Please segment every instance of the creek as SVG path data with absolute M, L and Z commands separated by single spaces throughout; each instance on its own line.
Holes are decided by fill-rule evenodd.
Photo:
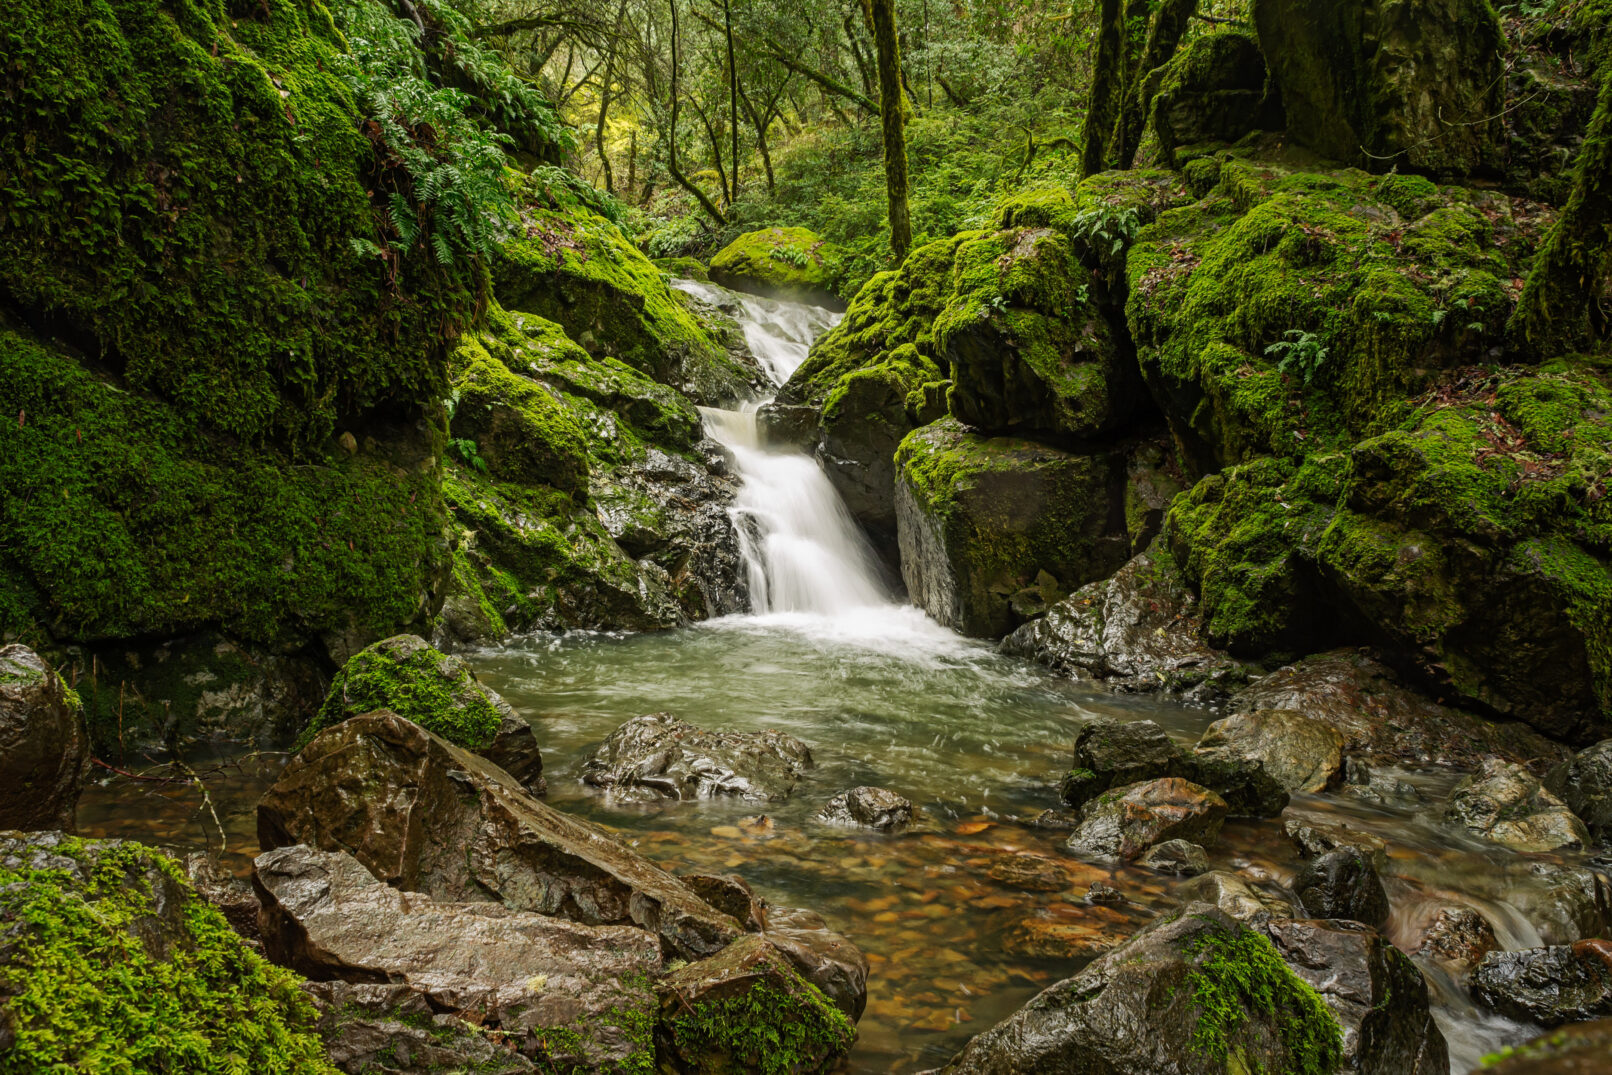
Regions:
M 899 598 L 827 479 L 810 458 L 764 447 L 752 409 L 704 412 L 709 434 L 732 451 L 743 486 L 733 506 L 755 611 L 658 634 L 539 634 L 466 655 L 482 679 L 532 720 L 545 756 L 552 805 L 602 823 L 668 869 L 738 872 L 773 905 L 811 907 L 868 953 L 872 968 L 854 1071 L 912 1071 L 942 1064 L 961 1044 L 1177 902 L 1174 893 L 1185 881 L 1136 867 L 1083 863 L 1062 850 L 1065 833 L 1029 823 L 1056 800 L 1075 730 L 1094 715 L 1153 720 L 1189 745 L 1214 715 L 1153 697 L 1105 693 L 1062 678 L 937 625 Z M 1436 818 L 1457 774 L 1404 772 L 1400 797 L 1381 804 L 1344 796 L 1295 796 L 1290 814 L 1330 814 L 1388 841 L 1386 883 L 1393 908 L 1388 935 L 1409 952 L 1438 907 L 1457 901 L 1481 910 L 1508 949 L 1541 943 L 1542 926 L 1563 914 L 1548 868 L 1563 857 L 1522 855 L 1446 830 Z M 661 710 L 710 729 L 785 729 L 810 744 L 817 765 L 784 802 L 701 801 L 622 806 L 580 783 L 579 766 L 595 745 L 627 718 Z M 80 830 L 187 847 L 216 846 L 216 829 L 191 790 L 112 781 L 85 790 Z M 779 383 L 794 369 L 833 315 L 685 281 L 678 286 L 739 312 L 753 351 Z M 1487 1051 L 1531 1037 L 1533 1030 L 1479 1011 L 1435 965 L 1420 956 L 1458 1075 L 1465 1075 Z M 1228 822 L 1210 861 L 1261 886 L 1290 881 L 1301 861 L 1278 820 Z M 830 827 L 811 818 L 830 796 L 861 783 L 887 787 L 911 799 L 921 816 L 905 834 L 883 835 Z M 254 759 L 208 785 L 237 870 L 246 867 L 252 839 L 251 806 L 278 768 L 275 759 Z M 1098 906 L 1083 897 L 1098 880 L 1119 889 L 1123 902 Z

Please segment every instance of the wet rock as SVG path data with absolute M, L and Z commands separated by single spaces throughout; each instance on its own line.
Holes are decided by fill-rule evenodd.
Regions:
M 678 877 L 703 900 L 719 911 L 736 919 L 747 931 L 758 932 L 766 928 L 767 916 L 764 901 L 757 897 L 747 882 L 738 874 L 683 874 Z
M 1044 810 L 1029 819 L 1028 824 L 1034 827 L 1039 828 L 1067 831 L 1077 828 L 1080 821 L 1080 814 L 1078 810 L 1065 807 L 1057 807 Z
M 859 1019 L 865 1009 L 869 961 L 857 946 L 840 934 L 826 928 L 818 916 L 807 912 L 803 919 L 797 911 L 793 916 L 774 913 L 765 932 L 766 940 L 787 958 L 803 978 L 818 988 L 853 1021 Z
M 322 706 L 303 734 L 303 740 L 311 739 L 319 731 L 356 715 L 385 709 L 418 724 L 458 746 L 479 753 L 537 795 L 546 792 L 540 750 L 531 726 L 498 694 L 478 681 L 473 671 L 461 658 L 440 652 L 418 635 L 398 635 L 373 644 L 352 657 L 335 676 Z
M 1466 906 L 1448 906 L 1439 909 L 1423 933 L 1417 954 L 1430 958 L 1460 973 L 1468 972 L 1479 963 L 1487 953 L 1499 949 L 1500 945 L 1492 926 L 1478 911 Z
M 1612 1019 L 1600 1019 L 1578 1024 L 1548 1032 L 1509 1050 L 1492 1062 L 1486 1062 L 1470 1075 L 1599 1075 L 1606 1070 L 1607 1060 L 1612 1054 Z
M 1356 922 L 1277 920 L 1264 923 L 1260 928 L 1268 936 L 1289 968 L 1318 992 L 1343 1029 L 1343 1049 L 1349 1070 L 1369 1075 L 1445 1075 L 1450 1069 L 1447 1043 L 1432 1016 L 1426 982 L 1417 966 L 1377 931 Z
M 1305 658 L 1268 675 L 1234 696 L 1231 705 L 1236 713 L 1273 709 L 1296 711 L 1339 730 L 1345 738 L 1344 754 L 1373 763 L 1403 763 L 1413 768 L 1439 766 L 1470 771 L 1491 755 L 1543 769 L 1568 756 L 1568 749 L 1517 721 L 1489 721 L 1441 704 L 1406 686 L 1397 674 L 1373 658 L 1355 650 L 1335 650 Z
M 1216 906 L 1226 914 L 1241 921 L 1262 921 L 1270 917 L 1293 918 L 1294 909 L 1285 899 L 1256 887 L 1237 874 L 1219 869 L 1202 874 L 1175 890 L 1174 896 L 1185 903 L 1204 903 Z
M 1093 904 L 1081 900 L 1075 905 L 1062 904 L 1036 910 L 1022 917 L 1007 928 L 1002 937 L 1003 952 L 1015 957 L 1040 960 L 1089 960 L 1105 953 L 1124 943 L 1137 928 L 1135 920 L 1123 910 L 1099 903 Z
M 1274 817 L 1280 815 L 1290 802 L 1289 792 L 1255 759 L 1207 754 L 1203 755 L 1188 755 L 1188 776 L 1195 782 L 1214 790 L 1224 798 L 1231 816 L 1250 817 Z
M 1179 1072 L 1203 1075 L 1236 1071 L 1334 1070 L 1341 1061 L 1340 1037 L 1335 1017 L 1283 964 L 1267 940 L 1210 905 L 1193 904 L 1180 915 L 1160 919 L 1086 967 L 1080 974 L 1047 988 L 1009 1018 L 974 1038 L 943 1069 L 947 1075 L 1005 1075 L 1033 1071 L 1044 1075 L 1104 1075 L 1108 1073 Z M 1222 1035 L 1219 1049 L 1202 1047 L 1204 1012 L 1195 998 L 1199 989 L 1208 991 L 1227 1006 L 1208 1022 L 1208 1032 Z M 1232 977 L 1254 982 L 1270 996 L 1264 1003 L 1250 1003 L 1247 993 L 1229 987 Z
M 1508 1017 L 1549 1027 L 1612 1015 L 1612 941 L 1588 940 L 1569 945 L 1558 945 L 1515 951 L 1490 951 L 1472 973 L 1469 986 L 1476 1001 Z
M 1235 714 L 1211 724 L 1200 740 L 1196 750 L 1198 754 L 1242 759 L 1262 762 L 1264 770 L 1290 792 L 1319 792 L 1337 783 L 1343 771 L 1343 736 L 1335 728 L 1291 710 L 1259 710 Z
M 1344 783 L 1338 790 L 1340 794 L 1348 795 L 1361 801 L 1381 806 L 1393 806 L 1404 807 L 1417 805 L 1424 801 L 1424 795 L 1414 784 L 1402 779 L 1390 772 L 1382 772 L 1357 759 L 1345 758 Z
M 1183 777 L 1217 792 L 1226 802 L 1229 812 L 1239 816 L 1275 816 L 1288 804 L 1288 795 L 1256 760 L 1189 754 L 1176 744 L 1162 728 L 1150 721 L 1122 721 L 1101 717 L 1086 723 L 1077 734 L 1074 750 L 1074 766 L 1061 780 L 1060 791 L 1065 803 L 1077 807 L 1105 791 L 1138 781 L 1166 777 Z
M 1032 441 L 976 434 L 949 417 L 916 431 L 904 439 L 896 456 L 895 501 L 902 576 L 913 601 L 941 623 L 976 637 L 1000 638 L 1026 619 L 1085 584 L 1112 574 L 1128 559 L 1128 540 L 1123 527 L 1124 468 L 1119 453 L 1073 454 Z
M 1386 925 L 1389 911 L 1389 902 L 1380 878 L 1369 854 L 1358 848 L 1348 847 L 1330 851 L 1305 862 L 1291 885 L 1305 914 L 1318 919 L 1343 919 L 1357 921 L 1380 929 Z
M 1155 75 L 1159 90 L 1152 100 L 1152 124 L 1165 160 L 1173 167 L 1178 166 L 1175 148 L 1215 142 L 1234 143 L 1254 129 L 1281 129 L 1281 110 L 1277 94 L 1268 90 L 1265 63 L 1252 34 L 1242 29 L 1227 29 L 1201 36 L 1183 47 L 1169 65 Z
M 1017 628 L 1000 644 L 1003 652 L 1035 660 L 1066 676 L 1101 680 L 1114 690 L 1132 692 L 1213 690 L 1218 683 L 1241 685 L 1246 674 L 1239 663 L 1206 645 L 1199 639 L 1194 597 L 1164 545 L 1156 544 L 1133 558 L 1108 578 L 1087 584 L 1049 609 L 1046 615 Z
M 1226 803 L 1217 793 L 1183 779 L 1172 777 L 1132 784 L 1106 792 L 1085 806 L 1081 824 L 1064 845 L 1075 855 L 1133 860 L 1158 843 L 1180 838 L 1203 844 L 1214 843 L 1227 812 Z
M 261 951 L 261 933 L 259 923 L 259 901 L 250 883 L 224 870 L 213 856 L 205 852 L 194 852 L 184 859 L 184 868 L 186 877 L 199 894 L 221 912 L 230 926 L 251 947 Z
M 263 853 L 255 862 L 254 883 L 263 907 L 262 923 L 266 949 L 274 960 L 312 978 L 403 985 L 422 996 L 436 1011 L 472 1013 L 482 1024 L 519 1038 L 541 1041 L 564 1029 L 575 1061 L 596 1069 L 630 1066 L 646 1047 L 622 1035 L 618 1025 L 650 1018 L 655 1002 L 648 981 L 661 971 L 661 945 L 655 934 L 630 926 L 589 926 L 484 902 L 440 902 L 421 895 L 402 893 L 376 879 L 352 855 L 294 845 Z
M 540 1070 L 533 1061 L 494 1041 L 504 1036 L 482 1032 L 454 1014 L 437 1014 L 423 994 L 404 984 L 353 983 L 337 980 L 302 983 L 302 990 L 310 998 L 319 1014 L 317 1028 L 330 1063 L 347 1075 L 432 1075 L 446 1071 L 473 1071 L 490 1075 L 523 1075 Z
M 1116 905 L 1126 902 L 1125 898 L 1121 892 L 1106 882 L 1098 881 L 1090 885 L 1085 895 L 1086 902 L 1095 905 Z
M 14 644 L 0 648 L 0 829 L 73 831 L 76 808 L 90 761 L 90 745 L 79 703 L 47 661 L 25 646 Z
M 1177 839 L 1166 841 L 1151 848 L 1139 859 L 1140 865 L 1159 872 L 1189 876 L 1196 876 L 1207 872 L 1209 868 L 1208 856 L 1204 848 L 1187 840 Z
M 1445 820 L 1491 840 L 1520 851 L 1544 851 L 1585 848 L 1591 841 L 1584 824 L 1521 765 L 1487 758 L 1479 772 L 1458 784 L 1446 809 Z
M 582 781 L 607 790 L 615 801 L 640 802 L 668 799 L 686 800 L 732 795 L 751 801 L 777 801 L 787 798 L 803 772 L 814 765 L 809 747 L 795 737 L 776 731 L 748 732 L 716 732 L 704 730 L 671 715 L 663 713 L 637 717 L 618 727 L 583 765 Z
M 514 778 L 480 758 L 389 712 L 356 716 L 321 733 L 294 758 L 257 806 L 258 837 L 265 851 L 300 842 L 325 850 L 347 850 L 384 882 L 446 902 L 497 901 L 509 908 L 555 915 L 588 925 L 634 925 L 657 934 L 669 952 L 694 959 L 715 952 L 742 931 L 737 921 L 704 903 L 686 884 L 658 868 L 595 825 L 556 811 L 521 791 Z
M 1305 858 L 1315 858 L 1341 848 L 1356 848 L 1369 855 L 1373 865 L 1380 870 L 1386 867 L 1386 842 L 1372 833 L 1352 827 L 1345 818 L 1319 814 L 1295 813 L 1284 817 L 1284 830 Z
M 857 1034 L 851 1019 L 797 974 L 792 965 L 761 936 L 747 934 L 719 953 L 671 972 L 659 982 L 660 1020 L 656 1033 L 658 1063 L 689 1073 L 716 1073 L 759 1070 L 782 1055 L 791 1057 L 790 1070 L 803 1074 L 833 1070 L 854 1043 Z
M 1585 938 L 1604 935 L 1612 925 L 1612 880 L 1601 870 L 1590 866 L 1512 857 L 1492 862 L 1487 870 L 1473 874 L 1468 880 L 1473 896 L 1510 905 L 1538 931 L 1544 945 L 1569 944 Z
M 999 858 L 988 867 L 987 876 L 1005 886 L 1028 891 L 1048 892 L 1061 891 L 1070 885 L 1069 873 L 1063 863 L 1049 857 L 1031 852 L 1020 852 Z
M 1560 798 L 1584 823 L 1591 836 L 1598 842 L 1605 843 L 1612 839 L 1612 738 L 1586 748 L 1551 770 L 1543 780 L 1545 788 Z
M 886 789 L 876 787 L 860 786 L 833 797 L 816 816 L 817 820 L 832 824 L 863 826 L 882 831 L 892 831 L 909 825 L 913 816 L 913 807 L 909 800 Z

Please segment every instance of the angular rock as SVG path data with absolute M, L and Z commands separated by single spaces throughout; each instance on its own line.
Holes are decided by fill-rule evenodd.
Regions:
M 764 934 L 767 941 L 790 961 L 803 979 L 820 989 L 838 1008 L 854 1021 L 860 1018 L 866 1005 L 869 962 L 859 948 L 842 935 L 826 928 L 816 915 L 808 915 L 817 921 L 797 921 L 796 915 L 774 913 Z
M 1463 780 L 1455 789 L 1445 812 L 1445 820 L 1491 840 L 1520 851 L 1572 850 L 1588 846 L 1591 838 L 1583 823 L 1521 765 L 1488 758 L 1478 773 Z
M 0 830 L 74 830 L 76 807 L 90 761 L 90 745 L 80 706 L 50 664 L 26 646 L 14 644 L 0 648 Z
M 421 993 L 404 984 L 354 983 L 335 980 L 303 983 L 302 988 L 320 1014 L 317 1026 L 329 1062 L 346 1075 L 434 1075 L 446 1071 L 472 1071 L 489 1075 L 526 1075 L 540 1070 L 534 1062 L 498 1043 L 455 1015 L 438 1014 Z
M 1164 777 L 1183 777 L 1213 790 L 1225 800 L 1231 814 L 1242 816 L 1276 816 L 1288 805 L 1288 794 L 1266 773 L 1258 761 L 1187 753 L 1153 721 L 1121 721 L 1110 718 L 1098 718 L 1088 721 L 1077 734 L 1074 749 L 1074 767 L 1065 774 L 1060 785 L 1060 794 L 1067 805 L 1078 807 L 1103 791 L 1139 781 Z
M 914 602 L 943 624 L 975 637 L 999 638 L 1038 611 L 1086 584 L 1114 573 L 1128 558 L 1128 540 L 1123 526 L 1124 460 L 1118 453 L 1075 454 L 1027 440 L 988 437 L 968 431 L 954 419 L 944 419 L 907 435 L 896 456 L 895 502 L 903 579 Z
M 1605 1069 L 1608 1057 L 1612 1055 L 1612 1019 L 1600 1019 L 1548 1032 L 1506 1051 L 1503 1055 L 1475 1070 L 1471 1075 L 1596 1075 Z
M 262 939 L 259 921 L 260 904 L 250 882 L 229 873 L 207 852 L 194 852 L 184 859 L 185 875 L 197 892 L 222 913 L 232 929 L 251 947 L 260 952 Z
M 1279 96 L 1269 87 L 1265 62 L 1252 33 L 1242 29 L 1226 29 L 1200 36 L 1184 46 L 1164 69 L 1152 77 L 1158 79 L 1158 89 L 1152 100 L 1151 122 L 1165 160 L 1174 168 L 1181 163 L 1175 152 L 1176 148 L 1213 143 L 1234 143 L 1254 129 L 1280 129 L 1282 117 Z
M 1211 1075 L 1241 1071 L 1332 1071 L 1342 1062 L 1342 1037 L 1338 1022 L 1321 999 L 1283 964 L 1270 942 L 1210 905 L 1194 903 L 1179 915 L 1160 919 L 1087 966 L 1080 974 L 1047 988 L 1009 1018 L 974 1038 L 942 1069 L 948 1075 L 1108 1075 L 1174 1072 Z M 1257 1003 L 1230 984 L 1239 979 L 1255 983 L 1270 999 Z M 1219 1006 L 1211 1016 L 1195 999 L 1200 990 L 1213 997 Z
M 458 746 L 479 753 L 536 794 L 543 794 L 542 757 L 532 729 L 499 694 L 480 683 L 463 659 L 440 652 L 418 635 L 400 635 L 375 643 L 352 657 L 335 676 L 322 706 L 303 733 L 304 742 L 330 726 L 357 715 L 385 709 L 414 722 Z
M 1280 815 L 1290 802 L 1290 795 L 1263 766 L 1259 760 L 1226 756 L 1188 754 L 1188 776 L 1195 782 L 1212 789 L 1223 797 L 1232 816 L 1251 817 L 1274 817 Z
M 1139 861 L 1140 865 L 1159 872 L 1189 876 L 1196 876 L 1207 872 L 1209 868 L 1207 852 L 1199 845 L 1186 840 L 1176 839 L 1163 842 L 1149 849 Z
M 1588 940 L 1569 945 L 1548 946 L 1517 951 L 1490 951 L 1473 972 L 1469 983 L 1474 1000 L 1509 1017 L 1550 1027 L 1612 1015 L 1612 941 Z
M 704 730 L 664 712 L 637 717 L 618 727 L 583 765 L 582 779 L 587 784 L 605 789 L 614 801 L 639 802 L 667 799 L 687 800 L 732 795 L 751 801 L 779 801 L 787 798 L 804 771 L 814 766 L 809 746 L 794 737 L 778 731 L 744 732 L 716 732 Z
M 1197 754 L 1263 762 L 1264 771 L 1290 792 L 1318 792 L 1336 784 L 1343 775 L 1343 736 L 1335 728 L 1291 710 L 1260 710 L 1235 714 L 1211 724 L 1197 745 Z
M 656 1033 L 658 1063 L 698 1075 L 763 1070 L 788 1057 L 788 1070 L 803 1073 L 827 1072 L 839 1064 L 856 1039 L 854 1022 L 815 987 L 801 979 L 789 962 L 760 935 L 745 935 L 718 954 L 673 971 L 659 982 L 660 1020 Z
M 1174 891 L 1175 897 L 1185 903 L 1204 903 L 1216 906 L 1226 914 L 1241 921 L 1262 921 L 1270 917 L 1291 918 L 1294 914 L 1294 908 L 1285 898 L 1274 895 L 1254 886 L 1238 874 L 1222 870 L 1216 870 L 1202 874 Z
M 399 984 L 422 996 L 434 1011 L 463 1012 L 518 1040 L 555 1040 L 563 1029 L 570 1046 L 566 1060 L 598 1070 L 625 1070 L 644 1059 L 648 1042 L 630 1040 L 621 1028 L 652 1018 L 655 1004 L 650 982 L 661 970 L 661 946 L 656 935 L 631 926 L 588 926 L 485 902 L 452 903 L 400 892 L 378 880 L 352 855 L 293 845 L 262 853 L 255 862 L 254 883 L 260 898 L 265 945 L 274 960 L 312 978 Z
M 1355 922 L 1272 920 L 1261 926 L 1293 973 L 1315 988 L 1344 1029 L 1344 1053 L 1349 1070 L 1369 1075 L 1445 1075 L 1450 1069 L 1447 1043 L 1431 1014 L 1427 984 L 1418 967 L 1375 930 Z
M 257 806 L 258 836 L 265 851 L 300 842 L 325 850 L 348 850 L 381 881 L 446 902 L 488 901 L 593 925 L 634 925 L 657 934 L 668 951 L 689 959 L 714 953 L 742 931 L 738 922 L 706 904 L 685 884 L 646 860 L 597 826 L 562 813 L 523 793 L 514 779 L 480 757 L 453 746 L 410 721 L 383 711 L 354 717 L 321 733 L 292 760 Z
M 1602 844 L 1612 838 L 1612 738 L 1588 747 L 1549 771 L 1543 781 L 1545 788 L 1560 798 L 1584 823 L 1591 836 Z
M 1389 902 L 1381 880 L 1369 854 L 1358 848 L 1349 847 L 1332 850 L 1308 861 L 1301 867 L 1291 886 L 1305 914 L 1313 918 L 1352 920 L 1380 929 L 1387 925 Z
M 886 789 L 875 787 L 861 786 L 834 796 L 816 816 L 817 820 L 833 824 L 864 826 L 882 831 L 896 830 L 910 824 L 913 817 L 913 806 L 909 800 Z
M 1284 818 L 1284 830 L 1305 858 L 1315 858 L 1341 848 L 1356 848 L 1369 856 L 1374 866 L 1380 870 L 1386 867 L 1386 842 L 1375 834 L 1351 827 L 1346 820 L 1325 815 L 1296 813 Z
M 732 916 L 749 932 L 759 932 L 765 928 L 767 920 L 765 901 L 757 897 L 747 882 L 737 874 L 687 874 L 679 876 L 701 899 L 723 913 Z
M 1064 846 L 1075 855 L 1134 860 L 1155 844 L 1174 839 L 1184 839 L 1201 844 L 1214 843 L 1227 812 L 1226 803 L 1217 793 L 1183 779 L 1172 777 L 1132 784 L 1106 792 L 1085 806 L 1080 827 L 1073 832 Z
M 1498 949 L 1500 945 L 1492 926 L 1478 911 L 1466 906 L 1441 907 L 1424 932 L 1416 954 L 1425 956 L 1461 973 L 1469 972 L 1490 952 Z

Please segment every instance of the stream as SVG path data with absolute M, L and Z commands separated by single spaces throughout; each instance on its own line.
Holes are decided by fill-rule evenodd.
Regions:
M 753 409 L 704 412 L 708 433 L 732 452 L 743 484 L 734 506 L 754 612 L 656 634 L 545 633 L 465 655 L 485 682 L 531 719 L 544 753 L 550 804 L 611 827 L 652 860 L 671 869 L 737 872 L 774 905 L 811 907 L 868 953 L 872 968 L 853 1071 L 913 1071 L 942 1064 L 960 1045 L 1174 904 L 1182 880 L 1136 867 L 1084 864 L 1061 849 L 1066 833 L 1029 822 L 1059 800 L 1056 787 L 1080 723 L 1096 715 L 1153 720 L 1190 745 L 1215 716 L 1156 698 L 1108 694 L 1064 679 L 937 625 L 891 592 L 873 552 L 812 459 L 762 446 Z M 1337 816 L 1388 840 L 1389 937 L 1411 951 L 1436 908 L 1454 902 L 1480 909 L 1508 949 L 1540 944 L 1542 923 L 1555 914 L 1549 864 L 1578 860 L 1513 853 L 1440 827 L 1437 814 L 1457 775 L 1399 772 L 1400 792 L 1382 803 L 1343 796 L 1295 796 L 1290 812 Z M 767 805 L 723 800 L 617 805 L 576 778 L 590 749 L 627 718 L 660 710 L 712 729 L 787 731 L 810 744 L 817 763 L 787 801 Z M 78 821 L 85 834 L 135 837 L 182 848 L 217 847 L 218 831 L 192 791 L 115 781 L 86 788 Z M 813 337 L 834 323 L 832 313 L 681 280 L 679 288 L 739 310 L 752 349 L 779 384 L 804 359 Z M 1529 1038 L 1536 1031 L 1477 1010 L 1437 966 L 1417 955 L 1428 976 L 1457 1075 L 1468 1072 L 1488 1051 Z M 1278 820 L 1229 820 L 1211 863 L 1271 886 L 1290 880 L 1301 861 Z M 889 836 L 831 827 L 811 819 L 828 797 L 861 783 L 887 787 L 911 799 L 921 816 L 908 832 Z M 254 847 L 252 805 L 278 769 L 278 757 L 252 758 L 208 784 L 235 869 L 244 870 Z M 1119 889 L 1123 903 L 1095 906 L 1083 897 L 1097 880 Z

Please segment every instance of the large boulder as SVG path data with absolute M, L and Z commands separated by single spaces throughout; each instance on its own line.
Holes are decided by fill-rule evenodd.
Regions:
M 1612 836 L 1612 739 L 1607 739 L 1587 748 L 1550 770 L 1542 781 L 1546 789 L 1560 798 L 1585 824 L 1592 838 L 1605 844 Z
M 1343 735 L 1334 727 L 1291 710 L 1260 710 L 1235 714 L 1215 722 L 1205 731 L 1196 748 L 1198 755 L 1260 762 L 1265 772 L 1290 792 L 1320 792 L 1339 783 L 1343 775 Z
M 1583 823 L 1535 777 L 1520 765 L 1488 758 L 1478 773 L 1466 778 L 1454 789 L 1445 812 L 1445 821 L 1519 851 L 1581 850 L 1592 841 Z
M 1612 1015 L 1612 945 L 1602 940 L 1589 940 L 1570 945 L 1558 945 L 1514 951 L 1490 951 L 1472 973 L 1470 984 L 1474 1000 L 1509 1017 L 1549 1027 Z
M 946 1075 L 1010 1075 L 1029 1071 L 1046 1075 L 1127 1075 L 1144 1072 L 1220 1075 L 1246 1071 L 1335 1072 L 1343 1060 L 1344 1031 L 1320 994 L 1287 967 L 1269 940 L 1207 904 L 1193 904 L 1180 914 L 1160 919 L 1074 976 L 1051 986 L 997 1026 L 974 1038 L 943 1069 Z
M 1286 109 L 1288 136 L 1324 156 L 1379 171 L 1402 169 L 1460 177 L 1493 163 L 1503 105 L 1502 30 L 1492 7 L 1484 0 L 1369 3 L 1322 0 L 1256 0 L 1252 16 Z
M 1295 910 L 1291 902 L 1281 895 L 1251 883 L 1239 874 L 1223 870 L 1214 870 L 1199 875 L 1175 890 L 1174 896 L 1185 904 L 1202 903 L 1212 905 L 1231 917 L 1243 922 L 1258 923 L 1274 917 L 1292 918 Z
M 1292 883 L 1292 889 L 1306 915 L 1320 919 L 1352 920 L 1380 929 L 1386 927 L 1390 908 L 1389 901 L 1371 855 L 1357 847 L 1343 847 L 1322 854 L 1302 864 Z
M 909 434 L 897 453 L 896 507 L 903 579 L 914 602 L 940 622 L 975 637 L 1000 637 L 1034 613 L 1091 581 L 1112 574 L 1129 556 L 1123 521 L 1124 459 L 1115 453 L 1073 454 L 1035 442 L 970 433 L 950 418 Z
M 665 799 L 684 800 L 728 796 L 759 802 L 780 801 L 788 797 L 803 773 L 813 766 L 810 748 L 799 739 L 779 731 L 737 732 L 712 732 L 697 727 L 667 713 L 638 716 L 618 727 L 582 766 L 583 782 L 606 790 L 612 799 L 622 802 L 641 802 Z
M 1060 783 L 1060 795 L 1067 805 L 1078 808 L 1102 792 L 1133 783 L 1167 777 L 1181 777 L 1208 788 L 1223 798 L 1232 816 L 1277 816 L 1289 803 L 1289 794 L 1265 772 L 1261 761 L 1186 752 L 1164 730 L 1152 721 L 1122 721 L 1107 717 L 1088 720 L 1076 735 L 1072 766 Z
M 766 296 L 838 309 L 845 309 L 839 292 L 844 283 L 844 254 L 836 247 L 803 227 L 775 227 L 744 233 L 712 257 L 708 271 L 711 280 L 724 286 Z
M 1103 793 L 1083 807 L 1080 823 L 1065 843 L 1068 850 L 1078 856 L 1130 860 L 1135 860 L 1156 844 L 1178 839 L 1205 845 L 1214 843 L 1227 812 L 1226 802 L 1217 793 L 1183 779 L 1171 777 L 1134 784 Z
M 250 951 L 221 915 L 186 882 L 178 864 L 154 850 L 132 842 L 79 840 L 57 832 L 27 834 L 0 832 L 0 1067 L 14 1072 L 81 1071 L 188 1071 L 207 1061 L 229 1057 L 244 1070 L 317 1075 L 329 1071 L 315 1028 L 316 1013 L 293 975 Z
M 444 902 L 498 902 L 511 909 L 555 915 L 588 925 L 633 925 L 656 934 L 669 953 L 696 959 L 715 952 L 741 932 L 739 922 L 707 905 L 685 884 L 646 860 L 598 827 L 555 810 L 525 794 L 510 774 L 393 713 L 381 711 L 348 719 L 317 735 L 289 764 L 257 806 L 258 839 L 264 851 L 293 844 L 348 851 L 382 882 Z
M 1164 160 L 1174 167 L 1182 163 L 1178 149 L 1212 143 L 1234 143 L 1254 129 L 1279 129 L 1282 117 L 1279 94 L 1269 82 L 1265 62 L 1253 33 L 1239 27 L 1202 35 L 1187 43 L 1164 68 L 1150 77 L 1158 85 L 1152 99 L 1150 120 Z
M 79 702 L 47 661 L 25 646 L 15 644 L 0 647 L 0 829 L 74 831 L 76 807 L 90 761 L 90 745 Z
M 542 757 L 530 724 L 519 716 L 501 696 L 478 681 L 473 671 L 460 657 L 443 654 L 417 635 L 400 635 L 374 644 L 352 657 L 335 676 L 324 702 L 301 736 L 305 743 L 324 729 L 364 713 L 384 709 L 413 722 L 453 744 L 482 755 L 536 793 L 543 793 Z
M 436 1012 L 424 995 L 404 984 L 359 983 L 331 980 L 303 983 L 302 989 L 319 1013 L 317 1028 L 329 1062 L 346 1075 L 437 1075 L 442 1072 L 468 1071 L 493 1075 L 525 1075 L 542 1071 L 537 1062 L 515 1052 L 457 1014 Z
M 454 903 L 401 892 L 379 881 L 351 855 L 294 845 L 263 853 L 255 861 L 254 882 L 262 902 L 263 932 L 268 953 L 276 962 L 314 979 L 404 986 L 424 999 L 432 1010 L 468 1014 L 535 1053 L 537 1044 L 567 1040 L 564 1056 L 547 1055 L 553 1062 L 586 1065 L 590 1070 L 625 1071 L 653 1060 L 652 1044 L 625 1031 L 654 1018 L 655 999 L 651 980 L 661 972 L 662 951 L 657 936 L 633 926 L 589 926 L 486 902 Z

